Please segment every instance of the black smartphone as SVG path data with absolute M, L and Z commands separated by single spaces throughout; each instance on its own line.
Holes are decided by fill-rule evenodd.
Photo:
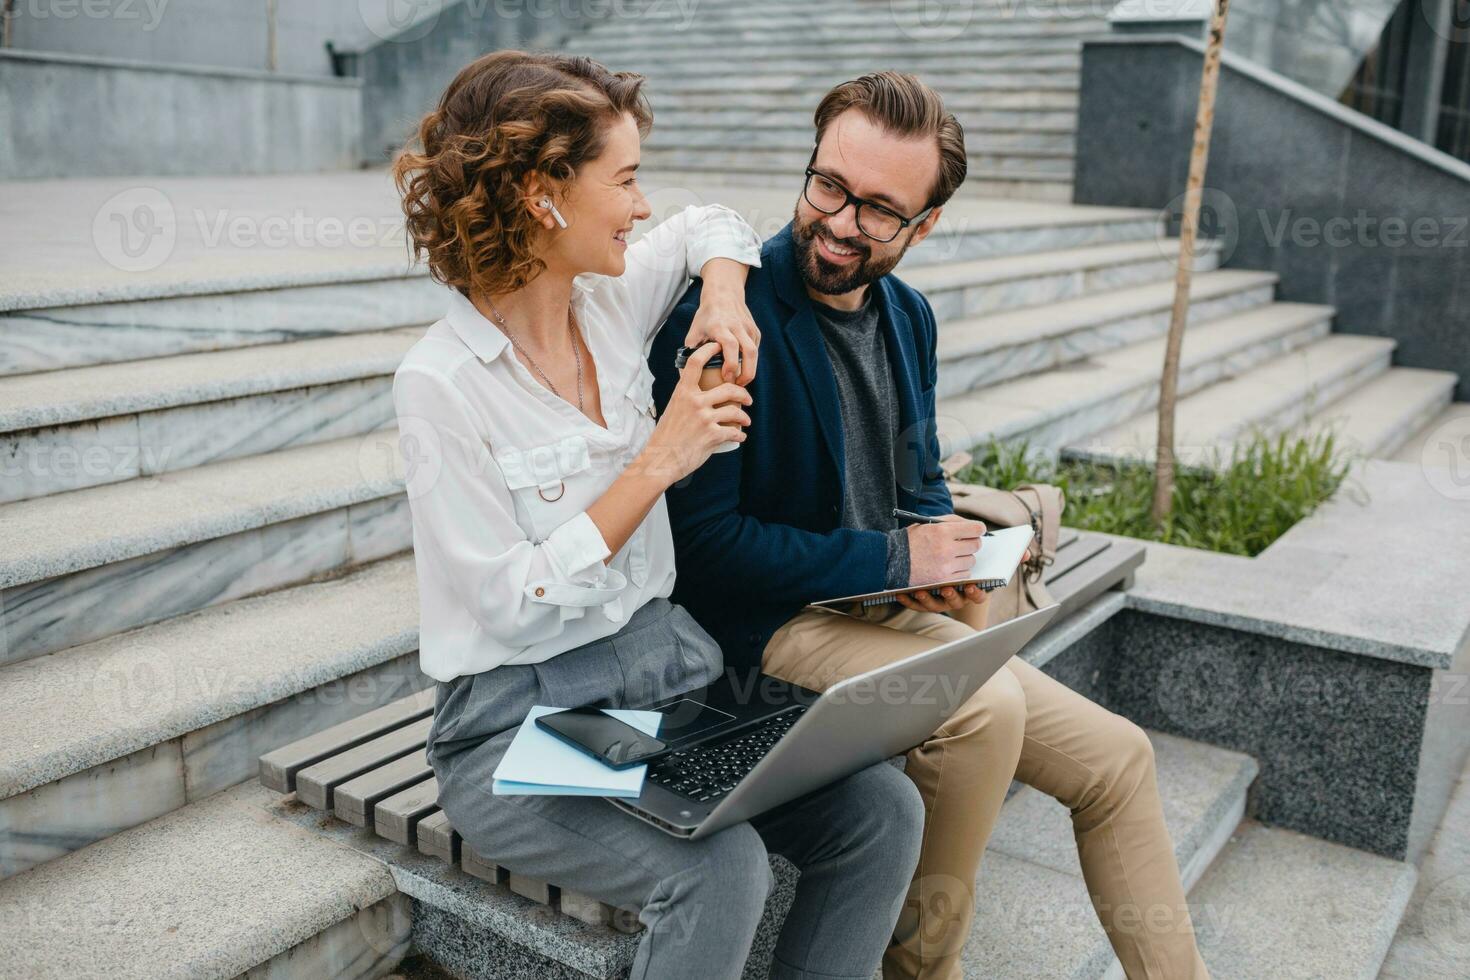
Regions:
M 543 730 L 614 769 L 625 769 L 643 763 L 667 750 L 667 743 L 627 724 L 599 708 L 588 706 L 549 713 L 536 718 L 536 724 Z

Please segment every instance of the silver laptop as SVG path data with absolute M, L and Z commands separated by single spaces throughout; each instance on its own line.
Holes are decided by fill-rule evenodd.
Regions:
M 653 707 L 705 701 L 704 710 L 717 710 L 721 701 L 739 699 L 757 720 L 734 729 L 721 727 L 708 738 L 678 744 L 678 750 L 650 762 L 643 790 L 637 799 L 608 798 L 612 804 L 676 836 L 697 839 L 746 820 L 922 743 L 1000 668 L 1056 616 L 1060 605 L 1053 605 L 840 682 L 820 695 L 764 675 L 741 693 L 726 687 L 673 697 Z M 750 711 L 750 697 L 768 698 L 766 708 Z

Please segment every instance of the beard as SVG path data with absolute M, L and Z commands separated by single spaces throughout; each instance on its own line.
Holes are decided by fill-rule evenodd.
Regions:
M 893 254 L 874 257 L 869 240 L 860 235 L 851 239 L 840 239 L 832 233 L 825 220 L 819 218 L 803 225 L 798 213 L 793 221 L 793 238 L 799 271 L 804 282 L 808 287 L 823 295 L 841 295 L 870 284 L 893 270 L 907 250 L 907 242 Z M 819 253 L 815 240 L 818 236 L 858 254 L 858 261 L 845 265 L 834 265 Z

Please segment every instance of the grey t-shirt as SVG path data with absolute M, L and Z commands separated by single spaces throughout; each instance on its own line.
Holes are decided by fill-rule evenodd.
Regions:
M 813 300 L 813 310 L 829 356 L 839 396 L 845 447 L 845 488 L 841 526 L 888 533 L 886 589 L 907 586 L 910 568 L 907 531 L 897 526 L 891 511 L 898 505 L 894 455 L 899 433 L 896 392 L 879 317 L 879 308 L 870 287 L 862 307 L 855 311 L 839 310 Z

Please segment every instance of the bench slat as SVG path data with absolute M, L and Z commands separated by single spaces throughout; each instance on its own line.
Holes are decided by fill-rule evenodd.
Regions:
M 409 846 L 416 845 L 417 827 L 423 818 L 437 811 L 438 786 L 436 778 L 432 776 L 425 780 L 386 798 L 377 803 L 374 809 L 374 827 L 377 834 L 386 839 Z
M 1142 544 L 1114 541 L 1111 546 L 1097 555 L 1080 568 L 1065 576 L 1055 584 L 1047 583 L 1051 594 L 1061 605 L 1061 617 L 1074 612 L 1107 590 L 1124 584 L 1145 559 L 1146 551 Z
M 563 913 L 586 923 L 608 927 L 612 925 L 614 910 L 609 906 L 590 896 L 563 888 L 561 892 L 560 909 Z
M 1065 551 L 1059 549 L 1054 558 L 1054 562 L 1045 571 L 1043 580 L 1049 588 L 1069 573 L 1077 569 L 1110 547 L 1108 539 L 1093 535 L 1089 535 L 1077 541 Z
M 511 892 L 545 905 L 554 906 L 558 900 L 560 889 L 544 881 L 511 872 L 508 876 L 507 884 Z
M 284 794 L 296 791 L 295 780 L 300 770 L 432 713 L 435 701 L 435 688 L 431 687 L 375 709 L 274 750 L 259 758 L 259 780 L 263 786 Z
M 1058 532 L 1057 550 L 1058 554 L 1063 549 L 1071 545 L 1082 537 L 1081 533 L 1074 529 L 1066 527 L 1062 527 Z
M 342 783 L 333 791 L 333 812 L 340 818 L 359 827 L 369 826 L 376 802 L 416 784 L 434 773 L 427 760 L 425 749 L 403 756 Z
M 426 855 L 439 858 L 452 866 L 458 866 L 461 861 L 462 840 L 458 832 L 453 829 L 446 814 L 441 809 L 424 817 L 417 824 L 417 845 L 420 852 Z
M 296 782 L 298 799 L 318 809 L 331 810 L 335 787 L 376 767 L 423 748 L 426 744 L 433 718 L 425 718 L 402 727 L 303 769 L 298 773 Z
M 462 846 L 461 851 L 462 856 L 461 866 L 464 871 L 491 884 L 501 885 L 505 883 L 506 875 L 505 869 L 481 857 L 470 847 Z

